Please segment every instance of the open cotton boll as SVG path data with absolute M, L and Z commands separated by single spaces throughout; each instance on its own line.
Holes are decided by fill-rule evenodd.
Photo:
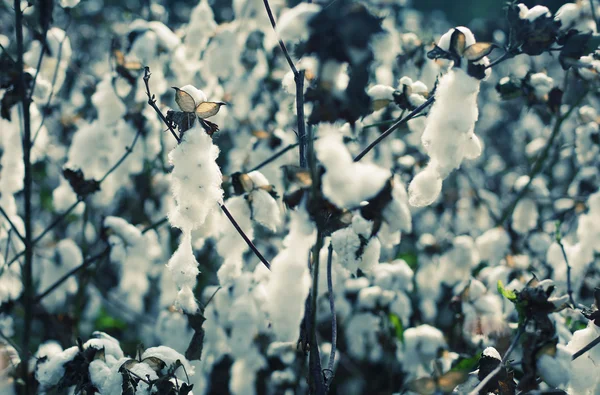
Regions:
M 442 188 L 442 180 L 439 175 L 435 170 L 435 164 L 430 163 L 425 169 L 416 175 L 409 185 L 408 191 L 409 197 L 409 205 L 416 207 L 423 207 L 432 204 L 438 197 Z
M 537 225 L 539 215 L 537 205 L 533 199 L 527 198 L 522 198 L 517 204 L 514 209 L 512 216 L 512 227 L 514 231 L 520 234 L 525 234 L 534 229 Z
M 189 94 L 194 100 L 196 105 L 197 105 L 208 100 L 208 99 L 205 93 L 201 90 L 191 85 L 185 85 L 179 89 Z
M 192 230 L 202 225 L 205 221 L 210 211 L 215 209 L 218 203 L 222 203 L 223 192 L 221 188 L 222 178 L 220 169 L 215 161 L 219 154 L 219 148 L 213 144 L 212 139 L 197 122 L 194 127 L 186 131 L 182 140 L 169 154 L 169 159 L 174 167 L 171 174 L 172 184 L 172 192 L 177 206 L 169 214 L 169 220 L 172 225 L 183 230 Z
M 78 346 L 74 346 L 62 351 L 49 353 L 51 354 L 39 355 L 48 357 L 44 359 L 40 359 L 36 366 L 35 377 L 42 389 L 49 388 L 57 384 L 65 376 L 65 364 L 70 361 L 72 361 L 79 351 Z
M 189 299 L 189 294 L 196 284 L 196 277 L 199 273 L 198 264 L 192 250 L 191 239 L 191 233 L 185 232 L 182 237 L 178 248 L 168 262 L 167 267 L 170 271 L 172 276 L 180 291 L 178 295 L 178 302 L 182 302 L 182 307 L 185 307 L 185 311 L 191 314 L 196 313 L 198 307 L 194 299 L 193 304 Z M 180 293 L 182 289 L 184 292 Z
M 402 350 L 403 356 L 402 360 L 407 361 L 407 363 L 403 364 L 403 369 L 411 374 L 411 376 L 422 376 L 430 373 L 429 370 L 430 362 L 436 358 L 440 349 L 447 348 L 446 342 L 442 333 L 439 329 L 429 325 L 422 325 L 415 327 L 406 329 L 404 333 L 404 342 Z
M 381 244 L 377 238 L 373 238 L 369 239 L 362 235 L 359 235 L 353 227 L 348 227 L 339 230 L 333 233 L 331 241 L 334 249 L 338 257 L 340 264 L 352 273 L 356 273 L 358 269 L 369 273 L 379 262 Z
M 281 215 L 277 201 L 266 191 L 262 189 L 258 189 L 251 192 L 249 196 L 251 200 L 252 214 L 253 219 L 273 232 L 275 232 L 277 228 L 281 223 Z
M 186 374 L 190 376 L 194 376 L 195 370 L 190 363 L 183 355 L 169 347 L 163 346 L 159 346 L 157 347 L 153 347 L 146 349 L 142 355 L 142 360 L 146 358 L 153 357 L 161 359 L 168 367 L 173 367 L 178 361 L 184 366 L 186 373 L 184 373 L 181 368 L 175 372 L 178 378 L 185 378 Z
M 480 256 L 481 260 L 486 261 L 491 265 L 499 262 L 508 253 L 510 244 L 510 238 L 507 232 L 501 228 L 492 228 L 487 231 L 476 239 L 476 243 Z
M 454 34 L 454 29 L 451 29 L 441 36 L 437 44 L 440 48 L 448 52 L 450 48 L 451 39 L 453 32 Z M 476 40 L 471 30 L 463 26 L 459 26 L 455 28 L 462 32 L 465 36 L 465 48 L 475 44 Z
M 271 262 L 272 270 L 269 282 L 267 286 L 267 310 L 275 337 L 281 341 L 297 341 L 299 334 L 299 327 L 304 315 L 305 301 L 311 285 L 311 280 L 308 266 L 309 252 L 315 240 L 314 226 L 305 210 L 291 212 L 290 232 L 284 241 L 285 247 Z
M 399 175 L 394 175 L 392 182 L 392 199 L 383 210 L 382 214 L 389 227 L 390 231 L 394 231 L 411 232 L 412 228 L 412 219 L 409 207 L 408 206 L 408 196 L 404 184 L 403 184 Z
M 380 325 L 380 318 L 373 314 L 369 313 L 359 313 L 354 315 L 350 318 L 345 326 L 345 333 L 347 341 L 348 353 L 353 357 L 357 359 L 372 362 L 376 362 L 380 360 L 383 355 L 383 350 L 378 338 L 378 329 Z
M 97 109 L 98 113 L 98 121 L 103 124 L 114 124 L 123 117 L 126 112 L 126 107 L 113 88 L 111 75 L 106 75 L 98 85 L 96 91 L 92 96 L 92 102 Z
M 301 40 L 307 38 L 310 30 L 307 25 L 311 18 L 321 10 L 321 6 L 314 3 L 301 2 L 296 6 L 290 9 L 284 9 L 277 20 L 277 32 L 283 41 Z
M 350 154 L 343 143 L 341 133 L 328 132 L 315 143 L 317 157 L 327 171 L 322 178 L 322 190 L 327 199 L 340 208 L 357 206 L 362 202 L 376 196 L 391 176 L 390 171 L 369 163 L 354 162 Z
M 83 257 L 79 248 L 75 242 L 71 239 L 63 239 L 58 244 L 56 248 L 56 260 L 44 259 L 37 263 L 38 268 L 35 271 L 36 282 L 38 283 L 38 292 L 44 292 L 64 275 L 80 265 L 83 261 Z M 75 277 L 71 277 L 64 282 L 53 292 L 44 298 L 41 302 L 45 309 L 51 312 L 56 312 L 63 308 L 68 296 L 76 293 L 78 288 L 78 284 Z
M 518 4 L 519 10 L 519 18 L 522 19 L 527 20 L 531 22 L 535 21 L 538 17 L 550 17 L 551 14 L 548 8 L 544 6 L 538 5 L 535 6 L 530 9 L 523 3 Z

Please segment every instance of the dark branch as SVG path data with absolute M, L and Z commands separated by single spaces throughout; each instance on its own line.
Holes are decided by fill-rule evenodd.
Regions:
M 10 218 L 3 208 L 0 205 L 0 211 L 1 213 L 5 218 L 9 224 L 12 230 L 14 230 L 14 231 L 22 242 L 25 243 L 25 239 L 24 236 L 21 235 L 19 231 Z
M 599 344 L 600 344 L 600 336 L 599 336 L 580 350 L 573 354 L 572 359 L 573 360 L 577 359 L 578 358 Z
M 182 141 L 181 140 L 173 128 L 173 126 L 167 120 L 161 111 L 156 104 L 155 96 L 150 92 L 149 84 L 149 80 L 151 75 L 149 67 L 146 66 L 144 69 L 145 71 L 143 78 L 146 90 L 146 93 L 148 97 L 148 103 L 155 111 L 159 116 L 163 122 L 168 128 L 171 133 L 176 140 L 178 144 Z
M 327 279 L 328 293 L 331 313 L 332 317 L 331 324 L 332 333 L 331 348 L 328 364 L 328 370 L 330 374 L 326 381 L 326 392 L 329 392 L 330 386 L 335 374 L 334 369 L 334 365 L 336 353 L 337 337 L 337 320 L 335 308 L 335 299 L 333 291 L 332 278 L 332 265 L 333 247 L 331 241 L 328 248 L 327 269 Z
M 234 227 L 250 248 L 265 266 L 267 269 L 271 270 L 269 261 L 265 258 L 243 231 L 237 222 L 231 214 L 224 204 L 219 204 L 222 210 L 228 218 Z
M 106 247 L 103 251 L 93 256 L 86 259 L 78 266 L 74 268 L 65 274 L 47 289 L 35 298 L 34 302 L 37 304 L 44 298 L 58 288 L 58 287 L 72 276 L 89 266 L 93 263 L 105 256 L 110 252 L 110 247 Z
M 404 124 L 417 115 L 422 111 L 433 103 L 435 99 L 433 95 L 432 95 L 422 104 L 406 116 L 401 119 L 397 121 L 393 124 L 368 146 L 361 152 L 355 157 L 354 161 L 358 162 L 378 144 L 387 137 L 400 126 Z

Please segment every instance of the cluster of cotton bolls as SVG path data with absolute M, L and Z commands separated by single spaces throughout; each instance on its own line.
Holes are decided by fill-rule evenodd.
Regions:
M 351 123 L 333 122 L 307 126 L 314 138 L 314 172 L 296 168 L 300 158 L 298 144 L 295 79 L 276 41 L 281 37 L 291 52 L 311 34 L 310 21 L 328 7 L 306 2 L 291 8 L 272 1 L 278 28 L 274 32 L 261 2 L 234 1 L 228 14 L 218 2 L 201 1 L 170 14 L 154 1 L 155 21 L 140 19 L 116 22 L 114 32 L 127 38 L 111 49 L 112 71 L 105 55 L 91 54 L 76 76 L 74 56 L 79 50 L 78 21 L 69 29 L 50 28 L 31 106 L 32 131 L 37 135 L 32 152 L 36 180 L 43 178 L 35 194 L 34 237 L 41 235 L 33 257 L 35 293 L 44 295 L 39 304 L 45 315 L 73 315 L 77 334 L 88 340 L 74 347 L 63 338 L 40 344 L 32 368 L 42 391 L 52 391 L 81 360 L 87 368 L 81 375 L 102 394 L 123 393 L 126 377 L 140 377 L 135 394 L 153 394 L 148 382 L 164 378 L 175 385 L 194 384 L 193 393 L 301 393 L 306 390 L 307 299 L 316 286 L 316 337 L 324 376 L 332 375 L 337 393 L 396 392 L 418 379 L 436 380 L 470 355 L 499 361 L 516 333 L 522 311 L 498 291 L 499 282 L 507 294 L 524 292 L 535 279 L 551 279 L 561 302 L 571 292 L 577 305 L 548 315 L 556 333 L 556 352 L 541 353 L 535 364 L 542 388 L 562 388 L 574 393 L 596 393 L 600 387 L 591 367 L 600 363 L 599 346 L 572 361 L 573 355 L 600 335 L 597 324 L 581 315 L 600 279 L 600 187 L 597 99 L 590 93 L 575 107 L 582 83 L 595 93 L 600 69 L 595 51 L 579 57 L 566 76 L 558 61 L 547 53 L 534 57 L 520 55 L 489 68 L 490 60 L 502 56 L 501 48 L 480 57 L 465 54 L 485 37 L 509 49 L 509 35 L 486 26 L 454 27 L 442 17 L 433 18 L 402 5 L 376 1 L 369 6 L 380 14 L 382 32 L 372 38 L 373 61 L 366 71 L 364 92 L 370 99 L 370 112 Z M 4 313 L 23 294 L 20 255 L 24 225 L 20 203 L 24 174 L 19 107 L 13 106 L 8 119 L 0 118 L 0 205 L 8 218 L 0 217 L 0 334 L 13 338 L 21 321 Z M 351 51 L 353 62 L 323 61 L 313 54 L 291 60 L 305 73 L 304 90 L 307 98 L 324 88 L 332 102 L 341 101 L 359 73 L 349 63 L 359 63 L 365 54 Z M 198 103 L 221 100 L 228 103 L 211 119 L 221 130 L 209 136 L 200 120 L 174 137 L 147 102 L 146 82 L 160 111 L 177 110 L 170 86 L 178 86 Z M 595 32 L 590 0 L 564 4 L 554 16 L 547 7 L 517 5 L 519 23 L 535 27 L 548 22 L 562 31 Z M 429 101 L 432 106 L 398 129 L 357 162 L 354 158 L 391 123 Z M 81 171 L 85 180 L 101 181 L 99 192 L 79 197 L 63 170 Z M 481 382 L 482 366 L 470 366 L 470 373 L 454 392 L 470 392 Z M 502 103 L 494 85 L 518 80 L 521 88 L 512 101 Z M 32 75 L 43 46 L 34 40 L 24 57 Z M 86 259 L 105 246 L 107 259 L 87 265 Z M 93 4 L 62 1 L 62 7 L 79 7 L 93 15 Z M 300 186 L 286 175 L 288 169 L 311 180 Z M 303 106 L 307 116 L 324 104 L 311 100 Z M 55 110 L 42 108 L 52 96 L 61 98 Z M 151 347 L 137 355 L 129 345 L 141 342 Z M 425 55 L 431 48 L 446 54 L 435 61 Z M 511 359 L 525 355 L 523 344 L 518 344 Z M 152 77 L 144 82 L 141 66 L 148 66 Z M 310 275 L 319 261 L 318 284 Z M 332 326 L 334 315 L 338 326 L 335 345 Z M 124 337 L 118 340 L 95 329 Z M 299 204 L 289 203 L 298 191 Z M 263 254 L 258 258 L 248 241 Z M 427 43 L 434 37 L 437 49 Z

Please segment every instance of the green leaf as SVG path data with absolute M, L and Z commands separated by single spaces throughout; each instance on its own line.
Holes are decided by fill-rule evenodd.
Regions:
M 104 308 L 102 308 L 99 313 L 98 317 L 96 319 L 95 323 L 95 327 L 97 330 L 104 331 L 112 329 L 122 330 L 126 329 L 127 325 L 124 321 L 114 317 L 108 314 Z
M 498 280 L 497 287 L 498 291 L 506 298 L 510 301 L 514 303 L 516 302 L 517 298 L 516 292 L 505 289 L 505 288 L 501 280 Z
M 392 324 L 395 330 L 395 334 L 397 339 L 400 340 L 404 345 L 404 328 L 402 323 L 400 319 L 396 314 L 390 313 L 389 316 L 390 321 Z
M 480 356 L 481 358 L 482 353 L 480 352 L 469 358 L 460 357 L 457 362 L 451 369 L 451 371 L 466 371 L 471 372 L 475 370 L 479 362 Z
M 417 268 L 418 264 L 418 258 L 416 253 L 412 252 L 407 252 L 409 253 L 401 253 L 396 256 L 396 259 L 401 259 L 405 261 L 411 269 L 415 270 Z

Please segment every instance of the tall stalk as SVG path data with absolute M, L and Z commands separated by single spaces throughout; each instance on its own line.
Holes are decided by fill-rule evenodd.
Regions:
M 31 138 L 30 109 L 30 101 L 26 86 L 23 56 L 24 52 L 23 31 L 23 15 L 20 0 L 14 0 L 16 40 L 17 46 L 17 66 L 20 74 L 17 88 L 22 107 L 21 118 L 22 122 L 23 158 L 25 171 L 24 180 L 24 192 L 23 197 L 24 201 L 25 249 L 25 259 L 22 271 L 23 284 L 24 288 L 23 295 L 23 303 L 25 311 L 22 337 L 21 374 L 23 382 L 23 394 L 29 395 L 31 390 L 28 375 L 28 365 L 31 330 L 33 318 L 34 296 L 32 273 L 33 256 L 32 239 L 32 208 L 31 204 L 32 192 Z

